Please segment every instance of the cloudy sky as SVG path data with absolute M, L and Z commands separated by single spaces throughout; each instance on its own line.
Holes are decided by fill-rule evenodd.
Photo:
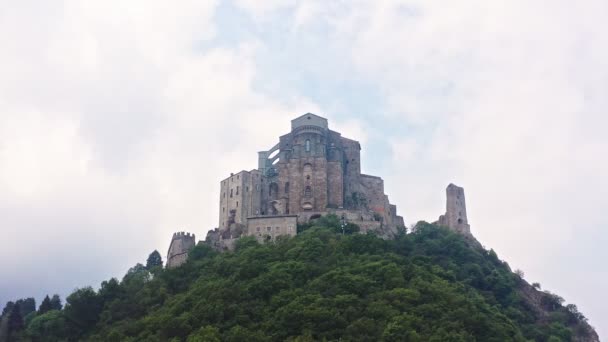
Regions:
M 165 254 L 173 231 L 192 231 L 200 238 L 217 224 L 219 181 L 231 172 L 256 168 L 257 151 L 270 148 L 289 129 L 290 119 L 309 111 L 329 118 L 331 128 L 362 142 L 363 172 L 384 177 L 388 194 L 409 223 L 434 219 L 444 211 L 445 187 L 450 181 L 465 187 L 472 231 L 485 246 L 493 249 L 513 267 L 525 271 L 526 278 L 578 305 L 602 336 L 608 336 L 608 269 L 608 177 L 608 3 L 604 0 L 538 0 L 268 1 L 249 0 L 203 1 L 80 1 L 0 1 L 0 306 L 10 299 L 56 293 L 64 296 L 78 286 L 98 285 L 102 280 L 120 276 L 156 248 Z

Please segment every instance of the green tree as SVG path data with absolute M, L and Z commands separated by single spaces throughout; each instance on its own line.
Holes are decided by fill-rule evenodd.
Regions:
M 11 312 L 15 304 L 14 302 L 10 301 L 8 301 L 3 309 L 2 314 L 2 316 L 5 316 Z
M 63 306 L 59 295 L 55 294 L 54 294 L 50 300 L 50 304 L 51 310 L 62 310 L 62 308 Z
M 48 295 L 46 295 L 39 307 L 38 312 L 40 315 L 44 314 L 52 309 L 51 301 Z
M 30 297 L 30 298 L 23 299 L 19 299 L 14 305 L 18 306 L 20 311 L 21 317 L 25 317 L 26 316 L 32 312 L 36 311 L 36 304 L 35 299 Z
M 186 342 L 221 342 L 221 336 L 218 329 L 212 326 L 204 326 L 197 331 L 189 335 Z
M 24 324 L 23 317 L 20 310 L 19 305 L 14 305 L 8 317 L 8 340 L 17 340 L 17 337 L 24 328 Z
M 148 256 L 146 264 L 146 269 L 151 270 L 154 268 L 163 266 L 163 263 L 162 258 L 160 254 L 157 250 L 155 250 Z
M 90 287 L 84 287 L 75 291 L 66 298 L 66 304 L 63 311 L 65 314 L 66 320 L 75 327 L 78 332 L 77 335 L 79 335 L 86 332 L 94 326 L 99 318 L 102 308 L 102 302 L 96 292 Z
M 69 325 L 66 320 L 63 312 L 56 310 L 51 310 L 46 313 L 39 315 L 33 319 L 27 328 L 27 333 L 35 340 L 41 340 L 50 342 L 61 341 L 65 341 L 69 336 Z
M 543 304 L 546 315 L 540 316 L 522 294 L 522 287 L 527 286 L 496 254 L 448 230 L 420 222 L 412 233 L 399 235 L 395 240 L 384 240 L 373 234 L 342 234 L 339 218 L 330 216 L 318 220 L 296 237 L 259 245 L 253 237 L 240 238 L 234 250 L 220 253 L 207 246 L 197 245 L 189 255 L 189 261 L 180 268 L 164 269 L 154 266 L 154 272 L 139 263 L 131 268 L 119 282 L 115 277 L 103 282 L 98 292 L 90 288 L 80 289 L 69 295 L 64 310 L 50 310 L 43 314 L 30 314 L 26 330 L 33 340 L 66 341 L 322 341 L 348 340 L 353 341 L 548 341 L 551 337 L 566 341 L 571 340 L 582 331 L 583 316 L 574 305 L 564 306 L 561 297 L 543 293 Z M 8 324 L 8 313 L 0 324 L 0 342 Z M 16 305 L 11 301 L 3 311 L 11 313 Z

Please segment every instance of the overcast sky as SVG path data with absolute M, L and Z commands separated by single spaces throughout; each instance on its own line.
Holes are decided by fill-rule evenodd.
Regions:
M 208 230 L 217 226 L 219 182 L 230 173 L 257 167 L 257 151 L 270 148 L 288 131 L 291 119 L 309 111 L 329 118 L 331 128 L 362 142 L 362 171 L 385 178 L 387 192 L 408 223 L 436 219 L 445 209 L 445 188 L 451 181 L 465 188 L 472 234 L 530 280 L 578 305 L 601 336 L 608 336 L 608 156 L 608 2 L 604 0 L 553 0 L 269 1 L 166 1 L 136 0 L 70 1 L 0 0 L 0 307 L 9 299 L 58 293 L 63 297 L 75 288 L 98 283 L 113 276 L 119 277 L 156 248 L 165 256 L 173 231 L 188 230 L 202 240 Z

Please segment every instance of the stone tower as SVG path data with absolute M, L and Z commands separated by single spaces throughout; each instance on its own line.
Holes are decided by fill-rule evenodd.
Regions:
M 188 252 L 195 246 L 195 235 L 193 234 L 181 232 L 178 232 L 173 234 L 172 240 L 168 251 L 166 267 L 169 268 L 177 267 L 181 265 L 186 262 L 188 256 Z
M 437 224 L 447 227 L 461 234 L 470 235 L 470 226 L 467 218 L 465 197 L 464 193 L 464 189 L 453 184 L 449 184 L 446 190 L 446 214 L 441 216 Z

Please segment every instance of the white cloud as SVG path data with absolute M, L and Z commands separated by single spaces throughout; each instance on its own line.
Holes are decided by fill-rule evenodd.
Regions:
M 523 1 L 493 2 L 471 0 L 449 3 L 442 1 L 387 1 L 353 2 L 343 6 L 315 1 L 299 3 L 293 11 L 294 27 L 301 32 L 325 26 L 324 39 L 318 38 L 319 48 L 336 47 L 349 59 L 341 61 L 343 65 L 352 65 L 350 72 L 364 78 L 383 93 L 387 106 L 383 112 L 385 120 L 402 123 L 404 135 L 390 138 L 393 155 L 385 176 L 390 195 L 411 222 L 421 219 L 432 220 L 444 211 L 444 188 L 450 181 L 465 186 L 469 203 L 469 213 L 474 233 L 489 247 L 493 247 L 515 267 L 522 268 L 533 281 L 537 280 L 579 305 L 604 335 L 608 326 L 602 319 L 608 315 L 600 299 L 608 277 L 594 275 L 593 281 L 582 291 L 579 280 L 596 273 L 581 265 L 600 265 L 596 260 L 604 250 L 598 245 L 589 246 L 588 235 L 599 241 L 608 241 L 608 235 L 603 230 L 608 184 L 605 176 L 608 162 L 603 156 L 608 145 L 605 129 L 608 125 L 606 90 L 608 86 L 608 32 L 605 25 L 608 2 L 597 0 L 587 0 L 573 5 L 566 1 Z
M 233 47 L 199 49 L 197 43 L 213 38 L 213 3 L 188 2 L 177 5 L 165 2 L 141 3 L 66 1 L 60 9 L 54 8 L 33 27 L 26 25 L 32 9 L 26 6 L 14 10 L 11 19 L 0 24 L 8 49 L 0 58 L 0 72 L 8 76 L 0 81 L 0 214 L 4 219 L 3 241 L 22 241 L 24 232 L 30 237 L 26 244 L 14 243 L 0 249 L 1 260 L 15 260 L 14 255 L 20 255 L 18 262 L 1 264 L 0 292 L 5 296 L 45 295 L 44 291 L 66 293 L 74 287 L 97 283 L 112 276 L 118 276 L 137 261 L 144 261 L 148 253 L 157 247 L 163 255 L 175 230 L 190 230 L 203 239 L 206 231 L 217 225 L 217 183 L 227 174 L 238 169 L 256 167 L 256 156 L 247 142 L 255 141 L 258 150 L 275 145 L 278 132 L 288 132 L 290 115 L 318 108 L 300 96 L 280 99 L 269 98 L 254 91 L 256 42 Z M 20 36 L 8 34 L 21 28 L 24 33 Z
M 328 116 L 332 128 L 364 143 L 385 138 L 393 152 L 384 169 L 388 193 L 410 222 L 435 219 L 444 209 L 444 187 L 451 181 L 466 187 L 471 224 L 477 237 L 529 277 L 578 304 L 604 336 L 608 314 L 601 299 L 608 281 L 600 263 L 608 235 L 601 229 L 607 222 L 603 214 L 608 194 L 606 148 L 608 69 L 608 33 L 604 25 L 608 2 L 588 0 L 575 4 L 564 1 L 464 1 L 449 3 L 433 0 L 354 2 L 278 2 L 238 0 L 234 3 L 264 29 L 250 32 L 236 44 L 217 43 L 216 1 L 170 3 L 165 1 L 65 1 L 60 4 L 34 1 L 14 3 L 0 13 L 0 177 L 0 209 L 6 241 L 17 240 L 27 231 L 31 243 L 0 249 L 1 260 L 12 260 L 15 253 L 28 254 L 18 263 L 0 264 L 0 292 L 18 296 L 5 275 L 33 285 L 48 279 L 48 291 L 70 291 L 52 273 L 77 274 L 89 266 L 93 271 L 69 278 L 71 287 L 113 277 L 157 247 L 163 255 L 172 231 L 183 228 L 201 235 L 217 224 L 217 182 L 231 172 L 256 167 L 256 151 L 271 147 L 289 128 L 289 119 L 308 111 Z M 350 108 L 348 102 L 315 103 L 310 96 L 325 79 L 339 83 L 353 78 L 377 90 L 386 105 L 368 116 L 358 110 L 347 119 L 333 116 Z M 318 76 L 308 89 L 293 87 L 296 79 Z M 279 19 L 288 23 L 288 31 L 271 33 Z M 377 128 L 382 121 L 399 124 L 399 136 L 393 127 Z M 48 259 L 50 267 L 41 271 L 35 260 Z M 298 74 L 292 78 L 273 74 L 277 71 Z M 19 296 L 44 290 L 33 286 Z M 261 62 L 259 56 L 280 56 Z M 583 290 L 579 280 L 590 279 Z M 273 97 L 262 92 L 272 88 Z

